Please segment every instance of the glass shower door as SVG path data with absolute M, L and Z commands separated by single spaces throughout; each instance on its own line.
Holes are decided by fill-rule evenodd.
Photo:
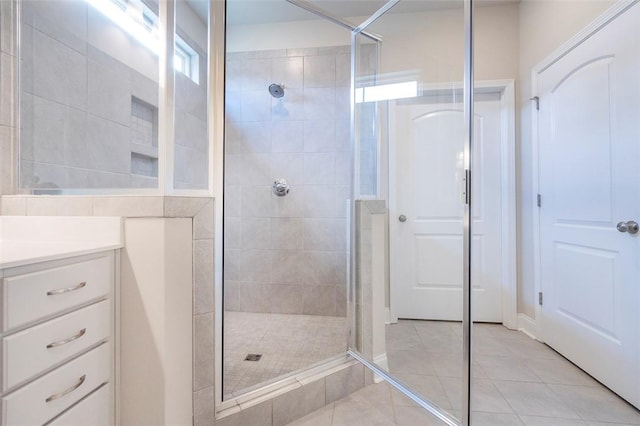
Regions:
M 223 328 L 222 332 L 221 395 L 225 402 L 261 392 L 264 386 L 292 382 L 300 372 L 345 354 L 347 347 L 347 236 L 350 165 L 348 153 L 349 129 L 349 84 L 350 30 L 282 0 L 271 5 L 275 13 L 252 17 L 253 5 L 243 1 L 228 2 L 226 34 L 226 88 L 224 194 Z
M 469 101 L 465 102 L 465 8 L 462 0 L 440 7 L 430 1 L 390 2 L 361 24 L 352 35 L 354 189 L 354 255 L 352 307 L 355 313 L 355 331 L 351 344 L 357 357 L 389 374 L 380 374 L 429 411 L 422 414 L 424 422 L 437 421 L 454 425 L 467 416 L 469 351 L 462 343 L 470 337 L 462 325 L 469 308 L 464 289 L 469 286 L 469 243 L 467 184 L 469 173 Z

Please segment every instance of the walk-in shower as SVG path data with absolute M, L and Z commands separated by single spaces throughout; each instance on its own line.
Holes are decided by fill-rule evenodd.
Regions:
M 339 42 L 311 48 L 296 48 L 291 37 L 291 22 L 264 21 L 258 37 L 247 31 L 258 27 L 245 21 L 244 11 L 234 16 L 232 6 L 228 15 L 226 65 L 225 214 L 224 315 L 222 374 L 222 394 L 225 401 L 336 356 L 343 356 L 347 348 L 348 201 L 350 197 L 349 127 L 350 117 L 349 75 L 350 61 L 349 32 L 328 22 L 318 21 L 315 16 L 302 11 L 303 20 L 311 16 L 319 31 L 335 34 Z M 278 19 L 300 13 L 300 9 L 283 1 Z M 250 362 L 243 360 L 248 352 L 262 354 L 260 361 Z M 278 40 L 277 31 L 284 37 Z
M 463 204 L 459 198 L 464 182 L 464 134 L 463 93 L 459 87 L 464 75 L 462 46 L 452 45 L 448 54 L 458 57 L 454 64 L 418 50 L 404 50 L 403 61 L 395 62 L 383 51 L 395 52 L 407 39 L 396 34 L 399 23 L 418 10 L 422 13 L 430 9 L 430 2 L 393 2 L 383 5 L 363 2 L 345 19 L 343 4 L 327 4 L 328 11 L 311 2 L 291 1 L 271 4 L 275 11 L 258 23 L 250 20 L 240 3 L 229 2 L 227 21 L 226 83 L 224 323 L 221 391 L 223 403 L 253 396 L 267 385 L 271 388 L 308 369 L 342 357 L 347 351 L 374 369 L 385 369 L 397 359 L 387 357 L 384 324 L 389 306 L 389 276 L 396 272 L 388 261 L 389 229 L 396 230 L 394 215 L 405 214 L 412 225 L 419 216 L 437 217 L 443 213 L 454 216 L 444 248 L 438 239 L 423 240 L 417 255 L 454 253 L 439 259 L 442 267 L 434 273 L 455 278 L 463 264 Z M 449 106 L 444 118 L 435 110 L 436 118 L 422 123 L 417 130 L 422 136 L 451 125 L 456 131 L 438 135 L 432 148 L 413 149 L 408 145 L 392 155 L 407 139 L 398 132 L 411 128 L 415 116 L 422 117 L 434 98 L 424 90 L 428 83 L 438 85 L 437 100 Z M 414 204 L 427 192 L 431 198 L 443 195 L 438 182 L 450 174 L 457 176 L 455 197 L 446 196 L 451 209 L 447 212 L 425 203 Z M 464 26 L 463 1 L 447 8 L 447 24 Z M 462 282 L 454 278 L 452 298 L 441 303 L 459 305 L 457 321 L 462 319 Z M 419 402 L 451 425 L 453 416 L 414 395 Z M 439 167 L 434 175 L 415 161 L 430 157 Z M 460 341 L 457 367 L 461 375 L 465 372 Z M 402 125 L 388 120 L 386 116 L 406 116 Z M 262 355 L 259 361 L 245 361 L 249 353 Z M 404 179 L 400 184 L 389 176 L 397 171 Z M 401 195 L 405 210 L 395 213 Z M 405 385 L 390 377 L 384 376 L 407 392 Z M 451 148 L 444 145 L 445 140 L 453 141 Z M 301 25 L 310 28 L 301 34 Z

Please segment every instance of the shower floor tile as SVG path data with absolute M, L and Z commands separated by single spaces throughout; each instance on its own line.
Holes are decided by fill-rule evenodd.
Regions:
M 283 375 L 302 369 L 331 357 L 344 353 L 347 347 L 347 322 L 345 317 L 235 312 L 227 311 L 224 318 L 223 367 L 223 383 L 224 399 L 244 393 L 256 385 L 271 381 Z M 244 361 L 248 354 L 262 354 L 260 361 Z

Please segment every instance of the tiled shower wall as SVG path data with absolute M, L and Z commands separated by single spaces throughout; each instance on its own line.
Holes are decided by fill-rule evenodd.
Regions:
M 348 46 L 233 53 L 227 54 L 225 169 L 225 309 L 235 311 L 346 316 L 347 215 L 350 175 L 349 143 L 350 97 L 350 51 Z M 284 177 L 291 186 L 291 192 L 285 197 L 276 197 L 271 190 L 273 180 Z M 273 83 L 284 85 L 285 96 L 277 100 L 269 94 L 268 87 Z
M 175 72 L 174 105 L 174 121 L 175 139 L 174 152 L 175 170 L 174 183 L 176 188 L 183 189 L 208 189 L 209 150 L 208 117 L 209 81 L 213 80 L 209 75 L 209 58 L 208 54 L 209 32 L 209 26 L 208 18 L 202 15 L 203 11 L 197 14 L 189 1 L 177 1 L 175 16 L 177 28 L 177 34 L 198 54 L 198 77 L 196 83 L 189 77 L 179 72 Z M 208 7 L 203 8 L 208 12 Z
M 16 41 L 13 35 L 13 22 L 16 16 L 15 3 L 6 1 L 0 1 L 0 194 L 9 194 L 13 192 L 15 177 L 14 169 L 15 165 L 14 159 L 16 145 L 14 139 L 17 124 L 14 109 L 15 86 L 14 82 L 15 76 L 14 70 L 17 59 Z
M 158 139 L 158 55 L 138 43 L 85 1 L 34 1 L 22 2 L 21 101 L 21 188 L 118 188 L 157 187 Z M 175 140 L 176 186 L 181 188 L 206 187 L 208 175 L 207 152 L 207 67 L 206 44 L 203 49 L 195 40 L 200 38 L 196 34 L 207 32 L 207 24 L 200 21 L 197 29 L 191 19 L 183 32 L 179 21 L 179 33 L 200 55 L 200 85 L 181 75 L 176 76 Z M 152 115 L 146 124 L 152 127 L 148 138 L 141 140 L 140 108 L 147 108 L 143 115 Z

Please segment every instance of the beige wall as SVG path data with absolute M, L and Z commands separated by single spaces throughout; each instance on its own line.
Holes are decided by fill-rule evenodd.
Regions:
M 611 0 L 567 1 L 553 1 L 523 0 L 520 4 L 520 35 L 519 64 L 520 69 L 518 89 L 519 93 L 520 142 L 518 146 L 520 151 L 517 163 L 518 192 L 519 252 L 519 272 L 518 311 L 534 318 L 535 314 L 535 301 L 533 251 L 533 221 L 534 201 L 532 172 L 531 105 L 530 98 L 536 94 L 531 94 L 531 69 L 538 63 L 607 9 L 615 2 Z
M 381 72 L 392 72 L 402 70 L 419 69 L 426 70 L 422 80 L 429 82 L 463 80 L 463 9 L 451 9 L 430 12 L 406 14 L 390 14 L 373 24 L 370 30 L 384 37 Z M 350 44 L 350 32 L 340 26 L 320 20 L 312 20 L 254 25 L 238 25 L 227 28 L 227 48 L 229 52 L 335 46 Z M 476 10 L 476 78 L 483 79 L 517 78 L 518 66 L 518 4 L 511 4 L 502 6 L 481 7 Z M 362 22 L 366 17 L 346 18 L 352 22 Z M 435 60 L 438 66 L 434 67 Z
M 307 21 L 301 21 L 247 25 L 227 26 L 226 47 L 228 53 L 237 52 L 284 49 L 350 45 L 350 31 L 339 26 L 322 20 L 311 20 Z
M 381 59 L 381 72 L 385 73 L 406 70 L 422 70 L 422 81 L 426 83 L 449 81 L 462 81 L 463 75 L 464 22 L 462 9 L 455 9 L 422 13 L 390 15 L 373 24 L 372 30 L 384 36 Z M 477 8 L 475 42 L 476 51 L 475 76 L 477 80 L 500 79 L 513 79 L 517 77 L 518 63 L 518 4 Z

